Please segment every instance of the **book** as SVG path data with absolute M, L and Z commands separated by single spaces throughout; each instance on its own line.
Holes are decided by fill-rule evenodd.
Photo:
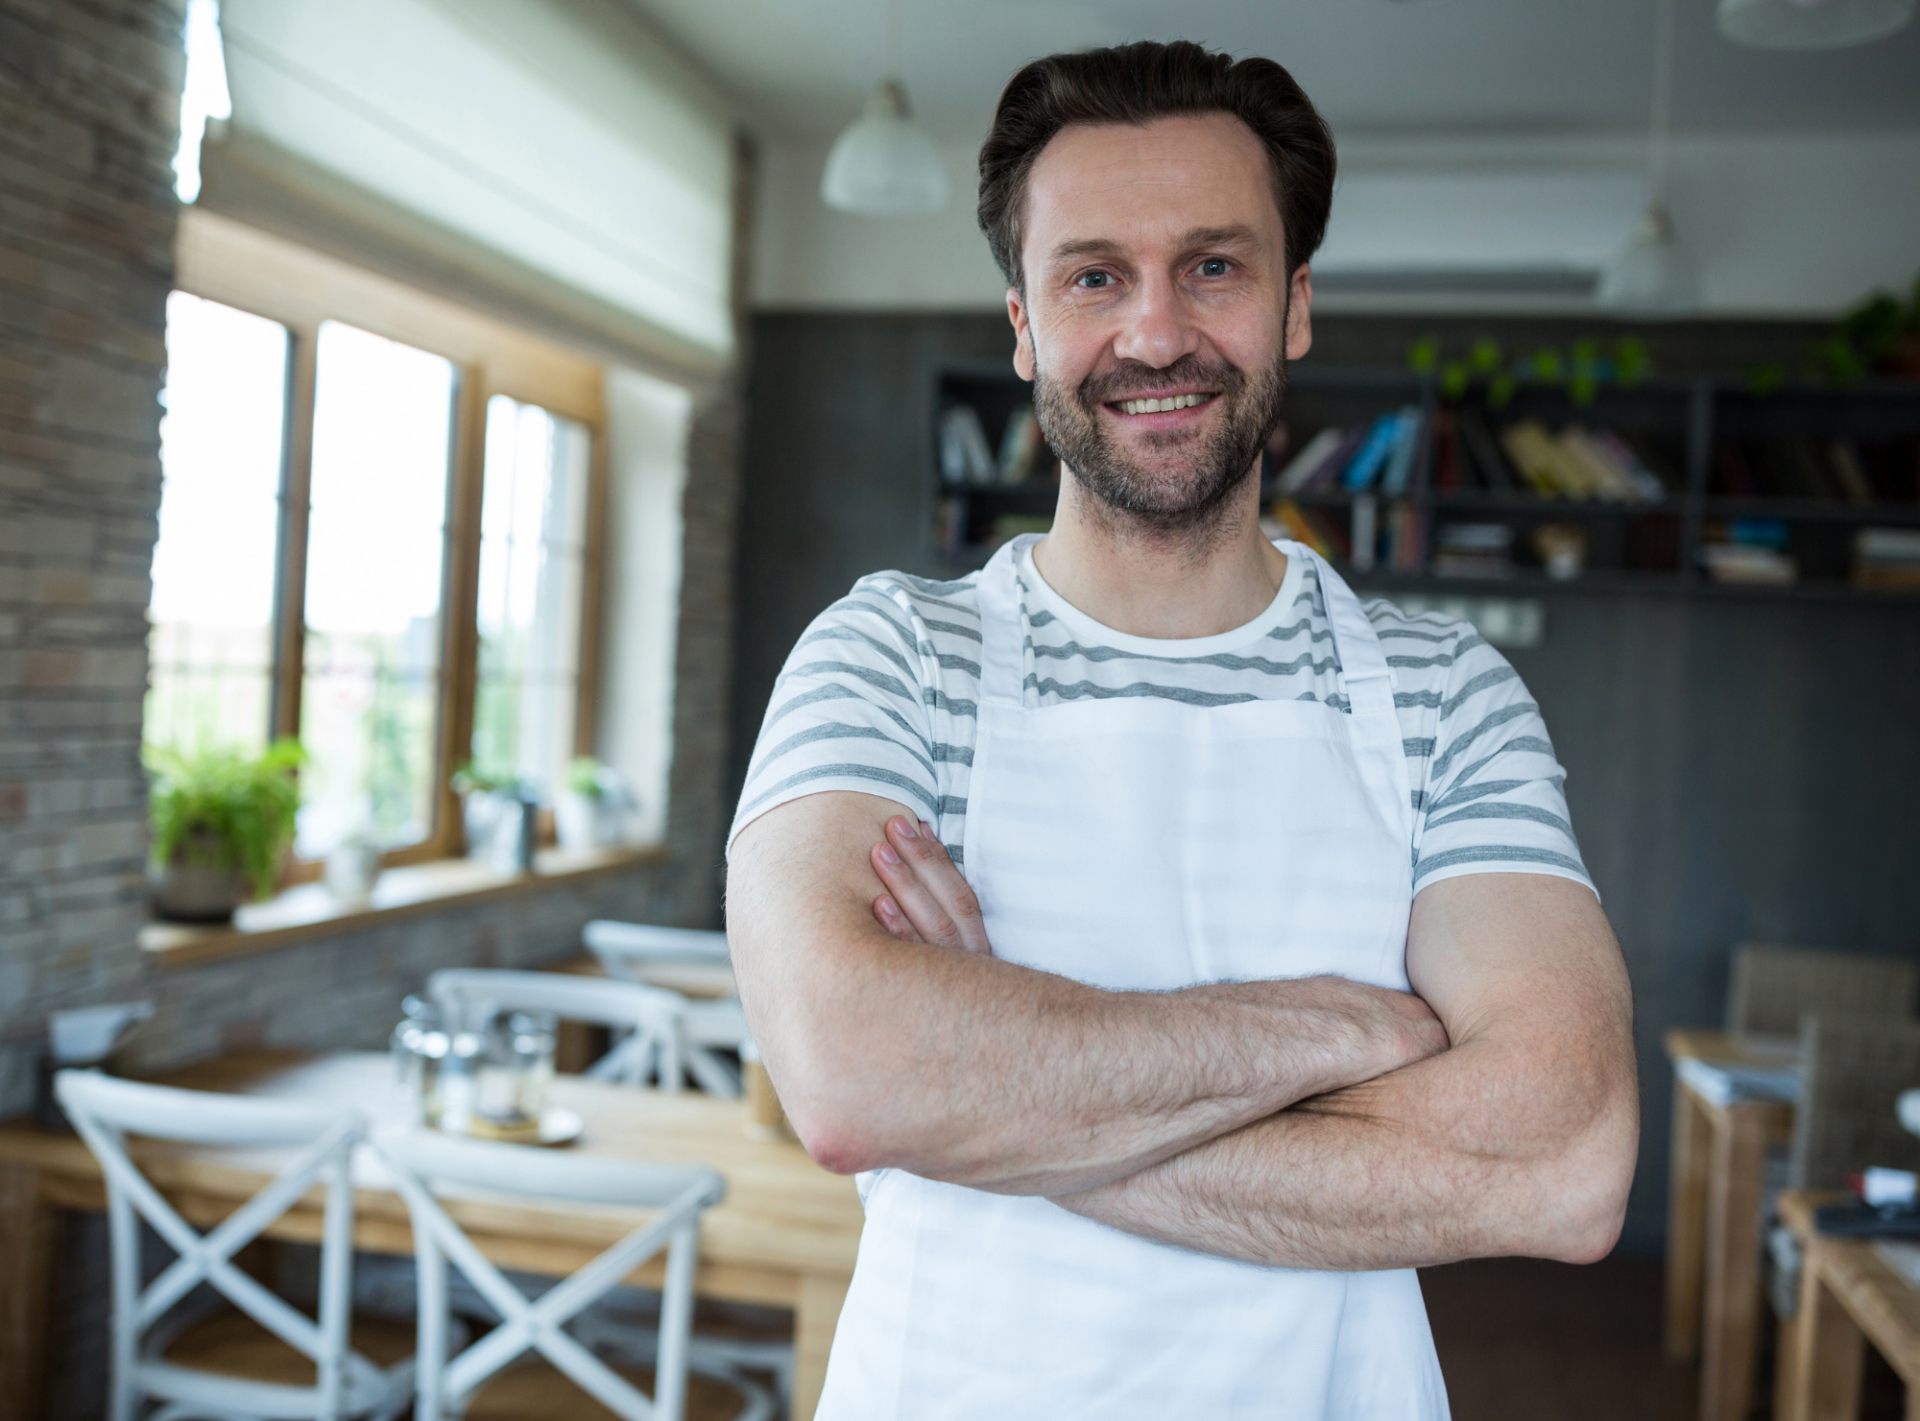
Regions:
M 1457 492 L 1464 486 L 1464 473 L 1454 411 L 1442 408 L 1436 415 L 1434 425 L 1433 486 L 1437 492 Z
M 1514 530 L 1510 525 L 1499 523 L 1443 523 L 1434 532 L 1433 570 L 1436 574 L 1454 576 L 1502 577 L 1511 575 Z
M 1853 549 L 1853 583 L 1863 590 L 1909 592 L 1920 592 L 1920 529 L 1862 528 L 1855 531 Z
M 1285 536 L 1310 548 L 1324 558 L 1332 559 L 1337 555 L 1332 544 L 1323 531 L 1307 518 L 1305 511 L 1291 499 L 1282 498 L 1275 501 L 1270 511 L 1274 522 L 1284 530 Z
M 1867 504 L 1874 501 L 1873 490 L 1857 448 L 1850 439 L 1838 438 L 1829 442 L 1826 449 L 1827 460 L 1835 483 L 1848 501 L 1857 504 Z
M 1664 502 L 1669 494 L 1669 483 L 1654 469 L 1640 450 L 1614 431 L 1604 428 L 1596 428 L 1584 432 L 1589 443 L 1612 460 L 1614 466 L 1637 493 L 1638 499 L 1645 502 Z
M 1682 1057 L 1674 1062 L 1675 1073 L 1708 1102 L 1721 1107 L 1741 1100 L 1766 1100 L 1797 1103 L 1803 1090 L 1803 1069 L 1796 1065 L 1774 1067 L 1711 1061 L 1690 1057 Z
M 1517 422 L 1501 431 L 1500 443 L 1513 465 L 1540 497 L 1589 498 L 1592 493 L 1585 471 L 1567 459 L 1543 425 L 1530 420 Z
M 949 484 L 992 484 L 998 480 L 998 466 L 991 451 L 977 411 L 965 404 L 953 404 L 942 414 L 940 429 L 940 460 L 942 477 Z
M 1490 490 L 1506 491 L 1519 488 L 1518 481 L 1508 465 L 1483 417 L 1476 411 L 1461 411 L 1456 420 L 1464 448 L 1469 452 L 1482 482 Z
M 1419 405 L 1408 405 L 1400 411 L 1391 451 L 1380 479 L 1379 490 L 1383 497 L 1396 498 L 1404 494 L 1408 486 L 1423 431 L 1424 417 Z
M 1350 524 L 1351 564 L 1357 572 L 1370 572 L 1375 565 L 1379 542 L 1377 522 L 1378 503 L 1372 494 L 1363 493 L 1356 496 L 1352 502 Z
M 1368 429 L 1364 439 L 1341 475 L 1341 484 L 1351 492 L 1359 493 L 1371 487 L 1383 469 L 1390 454 L 1399 426 L 1398 414 L 1379 415 Z
M 1737 442 L 1729 440 L 1722 444 L 1718 452 L 1717 463 L 1722 493 L 1732 497 L 1752 497 L 1757 495 L 1758 487 L 1744 451 Z
M 1341 446 L 1348 432 L 1337 426 L 1328 426 L 1315 435 L 1286 465 L 1276 477 L 1274 486 L 1277 493 L 1284 495 L 1300 492 L 1321 466 Z
M 999 483 L 1006 485 L 1018 485 L 1031 476 L 1045 446 L 1042 432 L 1034 410 L 1029 404 L 1017 408 L 1010 414 L 1000 445 L 998 463 Z

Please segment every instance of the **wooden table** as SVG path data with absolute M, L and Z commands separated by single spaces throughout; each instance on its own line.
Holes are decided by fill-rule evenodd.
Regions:
M 1798 1308 L 1794 1318 L 1781 1323 L 1775 1421 L 1852 1421 L 1858 1411 L 1864 1342 L 1870 1341 L 1901 1377 L 1907 1388 L 1906 1414 L 1910 1421 L 1920 1421 L 1920 1292 L 1889 1265 L 1868 1240 L 1820 1236 L 1813 1229 L 1813 1211 L 1822 1204 L 1844 1199 L 1845 1195 L 1783 1191 L 1779 1201 L 1779 1215 L 1801 1241 L 1802 1263 Z
M 1750 1407 L 1762 1305 L 1758 1232 L 1768 1148 L 1791 1138 L 1795 1107 L 1776 1101 L 1735 1101 L 1723 1106 L 1705 1099 L 1675 1073 L 1666 1272 L 1666 1353 L 1674 1360 L 1701 1359 L 1701 1421 L 1744 1421 Z M 1674 1029 L 1664 1039 L 1669 1058 L 1775 1066 L 1783 1064 L 1777 1052 L 1757 1053 L 1726 1032 Z
M 863 1215 L 852 1180 L 822 1171 L 796 1143 L 748 1138 L 746 1104 L 689 1092 L 672 1095 L 560 1076 L 552 1100 L 581 1114 L 586 1130 L 576 1150 L 622 1158 L 706 1164 L 727 1179 L 728 1197 L 704 1218 L 696 1290 L 706 1296 L 793 1308 L 796 1316 L 794 1417 L 811 1419 L 822 1388 L 828 1352 L 855 1260 Z M 41 1414 L 59 1210 L 105 1210 L 105 1192 L 98 1163 L 77 1137 L 45 1135 L 24 1119 L 0 1123 L 0 1417 L 26 1420 Z M 400 1115 L 389 1058 L 377 1053 L 292 1054 L 256 1052 L 223 1058 L 167 1076 L 169 1085 L 354 1104 L 377 1118 Z M 572 1272 L 632 1228 L 642 1214 L 458 1199 L 447 1208 L 487 1256 L 503 1266 L 556 1276 Z M 195 1226 L 208 1227 L 265 1184 L 272 1165 L 260 1157 L 142 1142 L 135 1152 L 155 1182 Z M 357 1190 L 356 1246 L 372 1252 L 411 1255 L 413 1242 L 402 1200 L 383 1188 Z M 270 1227 L 267 1237 L 317 1243 L 322 1227 L 318 1208 L 303 1205 Z M 657 1259 L 635 1281 L 658 1287 L 661 1265 Z

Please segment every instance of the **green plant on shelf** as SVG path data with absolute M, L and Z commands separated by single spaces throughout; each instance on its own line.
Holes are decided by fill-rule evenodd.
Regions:
M 1818 379 L 1840 384 L 1852 383 L 1873 374 L 1920 377 L 1920 274 L 1917 274 L 1907 301 L 1886 292 L 1876 293 L 1840 317 L 1829 334 L 1816 342 L 1811 351 L 1812 373 Z
M 1475 340 L 1463 356 L 1445 358 L 1438 338 L 1427 336 L 1415 341 L 1409 351 L 1408 366 L 1417 373 L 1437 379 L 1442 398 L 1449 403 L 1461 402 L 1476 383 L 1484 384 L 1486 402 L 1495 409 L 1507 406 L 1524 385 L 1564 388 L 1576 406 L 1592 405 L 1602 387 L 1611 384 L 1627 389 L 1643 380 L 1651 372 L 1651 360 L 1644 343 L 1633 337 L 1619 337 L 1608 351 L 1597 337 L 1583 337 L 1575 341 L 1565 355 L 1555 347 L 1543 347 L 1528 356 L 1507 359 L 1497 341 L 1487 336 Z
M 297 770 L 307 757 L 297 740 L 281 739 L 255 757 L 229 747 L 187 753 L 153 747 L 145 756 L 150 779 L 149 812 L 154 862 L 163 867 L 180 861 L 197 868 L 242 871 L 257 898 L 271 893 L 285 853 L 292 840 L 300 798 Z

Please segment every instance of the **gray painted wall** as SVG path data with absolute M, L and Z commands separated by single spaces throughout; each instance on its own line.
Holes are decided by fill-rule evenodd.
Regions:
M 1659 1042 L 1668 1026 L 1720 1022 L 1730 945 L 1746 938 L 1882 953 L 1920 953 L 1920 872 L 1902 871 L 1920 849 L 1920 813 L 1912 787 L 1920 778 L 1920 606 L 1767 596 L 1624 594 L 1551 589 L 1543 645 L 1511 656 L 1541 705 L 1568 775 L 1574 825 L 1634 975 L 1643 1095 L 1643 1146 L 1623 1248 L 1656 1251 L 1663 1237 L 1671 1079 Z M 931 406 L 934 373 L 946 364 L 1005 360 L 1012 346 L 1005 323 L 992 317 L 764 314 L 756 318 L 739 569 L 732 780 L 736 793 L 771 687 L 788 649 L 813 616 L 866 572 L 888 567 L 951 577 L 928 539 Z M 1598 322 L 1337 318 L 1320 321 L 1315 359 L 1393 364 L 1414 335 L 1436 330 L 1452 349 L 1485 330 L 1516 352 L 1569 341 Z M 1737 370 L 1756 361 L 1797 358 L 1812 329 L 1788 324 L 1690 323 L 1641 328 L 1663 373 Z

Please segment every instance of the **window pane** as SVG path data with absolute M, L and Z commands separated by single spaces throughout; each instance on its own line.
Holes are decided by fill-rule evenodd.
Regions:
M 478 610 L 479 654 L 472 756 L 476 769 L 491 775 L 515 775 L 553 791 L 561 787 L 574 748 L 590 442 L 588 430 L 537 407 L 497 395 L 488 404 Z
M 262 748 L 269 733 L 274 589 L 283 452 L 289 337 L 280 324 L 176 291 L 167 306 L 168 369 L 161 426 L 163 487 L 153 571 L 150 648 L 152 681 L 145 705 L 145 743 L 189 752 L 217 747 Z
M 297 844 L 303 855 L 323 854 L 346 833 L 362 825 L 389 848 L 418 841 L 431 832 L 435 802 L 435 740 L 439 706 L 442 562 L 456 371 L 450 361 L 331 321 L 319 333 L 305 613 L 306 631 L 301 737 L 309 755 Z

